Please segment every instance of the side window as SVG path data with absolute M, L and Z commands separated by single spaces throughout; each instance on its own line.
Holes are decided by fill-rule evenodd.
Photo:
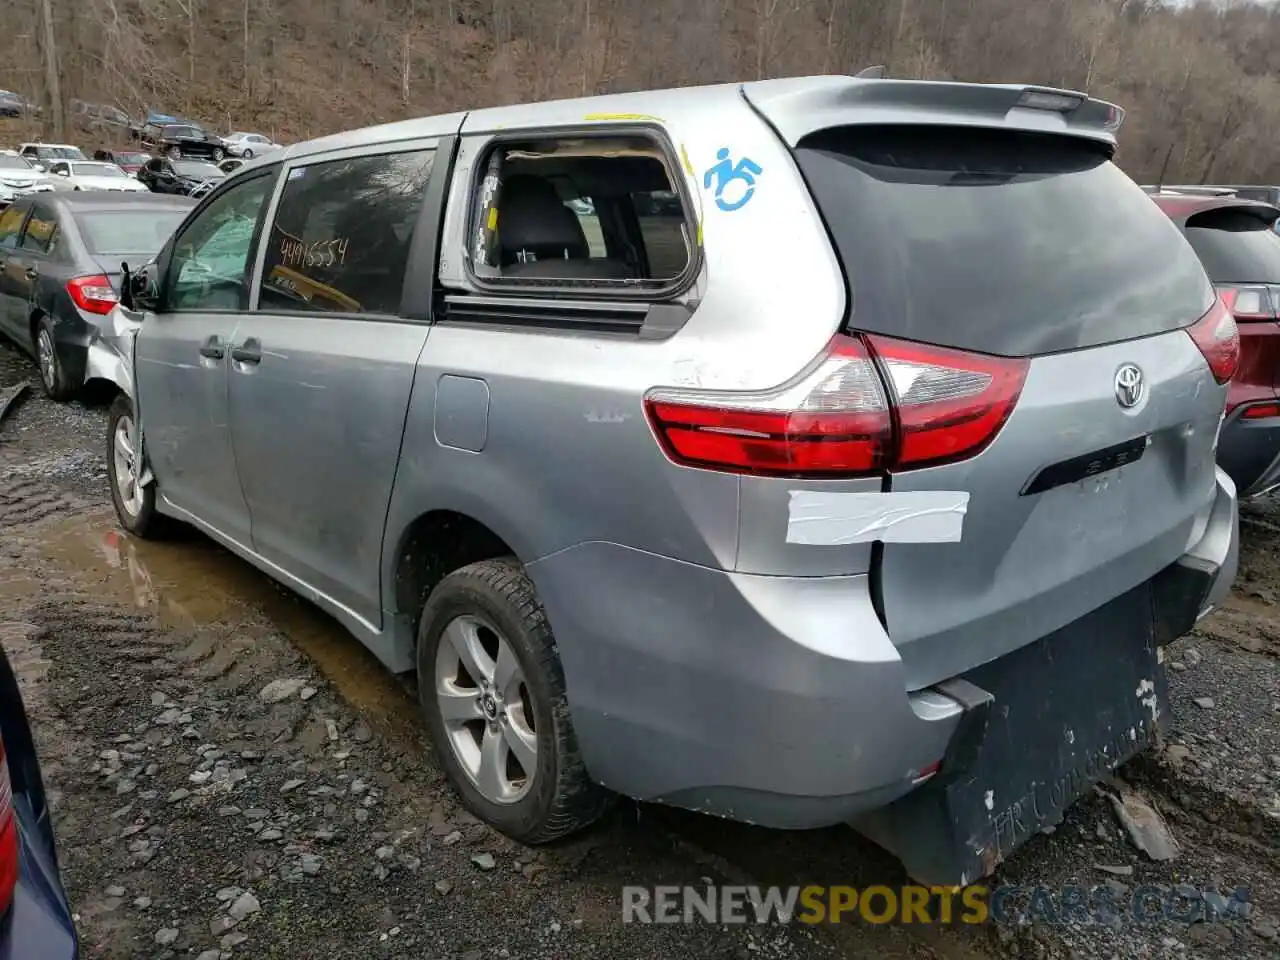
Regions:
M 639 228 L 643 238 L 651 269 L 655 276 L 680 276 L 687 263 L 688 255 L 686 247 L 684 214 L 679 195 L 671 191 L 655 191 L 632 193 L 632 202 L 639 221 Z
M 259 298 L 259 310 L 398 314 L 410 243 L 432 167 L 433 149 L 338 160 L 295 168 L 288 174 L 268 237 Z
M 56 213 L 46 204 L 36 202 L 33 206 L 31 215 L 28 219 L 19 244 L 20 248 L 46 254 L 52 251 L 58 230 Z
M 11 250 L 17 248 L 21 227 L 28 208 L 25 204 L 12 204 L 0 212 L 0 251 Z
M 593 259 L 603 259 L 608 257 L 608 251 L 605 244 L 598 214 L 590 197 L 577 195 L 579 191 L 573 189 L 575 196 L 565 201 L 565 205 L 577 216 L 587 242 L 589 257 Z
M 150 172 L 156 174 L 160 172 L 163 165 L 163 161 L 159 159 L 151 159 L 146 164 L 146 169 Z
M 59 175 L 69 175 L 70 171 L 69 163 L 64 162 L 59 162 L 51 165 L 50 169 L 52 173 Z
M 264 175 L 239 183 L 217 197 L 186 225 L 176 240 L 167 273 L 167 292 L 164 308 L 169 311 L 240 310 L 246 307 L 254 234 L 275 181 L 274 176 Z
M 673 185 L 669 160 L 657 142 L 643 135 L 513 141 L 495 146 L 483 164 L 484 175 L 473 202 L 469 250 L 470 267 L 478 281 L 510 286 L 607 288 L 632 293 L 664 289 L 679 279 L 688 268 L 693 251 L 691 222 Z

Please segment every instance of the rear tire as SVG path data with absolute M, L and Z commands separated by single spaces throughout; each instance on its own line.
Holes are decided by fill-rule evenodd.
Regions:
M 141 472 L 141 465 L 137 463 L 136 452 L 138 434 L 132 401 L 127 395 L 119 394 L 109 408 L 106 444 L 107 471 L 113 504 L 120 525 L 131 534 L 144 539 L 159 539 L 172 530 L 173 522 L 157 512 L 155 507 L 156 485 L 154 481 L 146 486 L 139 486 L 136 481 Z
M 447 575 L 432 591 L 419 621 L 417 656 L 419 698 L 438 760 L 469 811 L 509 837 L 527 844 L 545 844 L 588 826 L 606 812 L 614 796 L 589 778 L 580 754 L 567 705 L 564 676 L 553 634 L 532 582 L 514 557 L 477 562 Z M 463 661 L 473 662 L 480 676 L 472 678 Z M 474 656 L 454 656 L 460 644 Z M 486 768 L 485 757 L 499 758 Z
M 242 159 L 247 161 L 253 158 L 253 152 L 251 148 L 246 148 L 242 154 Z
M 57 352 L 54 326 L 51 318 L 43 315 L 36 326 L 34 346 L 42 387 L 49 398 L 57 402 L 66 402 L 76 395 L 77 388 L 71 384 Z
M 173 160 L 181 159 L 182 156 L 180 147 L 176 146 L 171 146 L 166 152 L 168 157 Z

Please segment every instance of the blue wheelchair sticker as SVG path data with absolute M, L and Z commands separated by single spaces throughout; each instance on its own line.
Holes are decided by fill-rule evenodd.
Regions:
M 745 156 L 735 164 L 730 159 L 730 150 L 723 146 L 717 153 L 717 163 L 706 171 L 704 177 L 704 188 L 709 189 L 715 184 L 714 196 L 716 204 L 722 211 L 732 212 L 742 208 L 753 198 L 756 184 L 756 177 L 763 172 L 760 166 Z M 741 181 L 741 186 L 728 191 L 731 197 L 736 195 L 736 199 L 726 199 L 726 189 L 735 181 Z

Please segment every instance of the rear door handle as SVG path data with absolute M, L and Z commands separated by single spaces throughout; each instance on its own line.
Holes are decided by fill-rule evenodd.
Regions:
M 220 360 L 225 357 L 225 346 L 221 340 L 216 336 L 209 336 L 199 348 L 200 356 L 207 359 Z
M 242 345 L 232 348 L 231 354 L 232 360 L 237 362 L 255 364 L 260 363 L 262 356 L 260 341 L 252 337 L 245 340 Z

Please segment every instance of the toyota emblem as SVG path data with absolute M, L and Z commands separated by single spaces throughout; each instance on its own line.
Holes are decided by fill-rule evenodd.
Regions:
M 1126 363 L 1119 368 L 1115 377 L 1115 396 L 1120 406 L 1127 409 L 1137 406 L 1144 396 L 1145 390 L 1144 376 L 1140 368 L 1133 363 Z

